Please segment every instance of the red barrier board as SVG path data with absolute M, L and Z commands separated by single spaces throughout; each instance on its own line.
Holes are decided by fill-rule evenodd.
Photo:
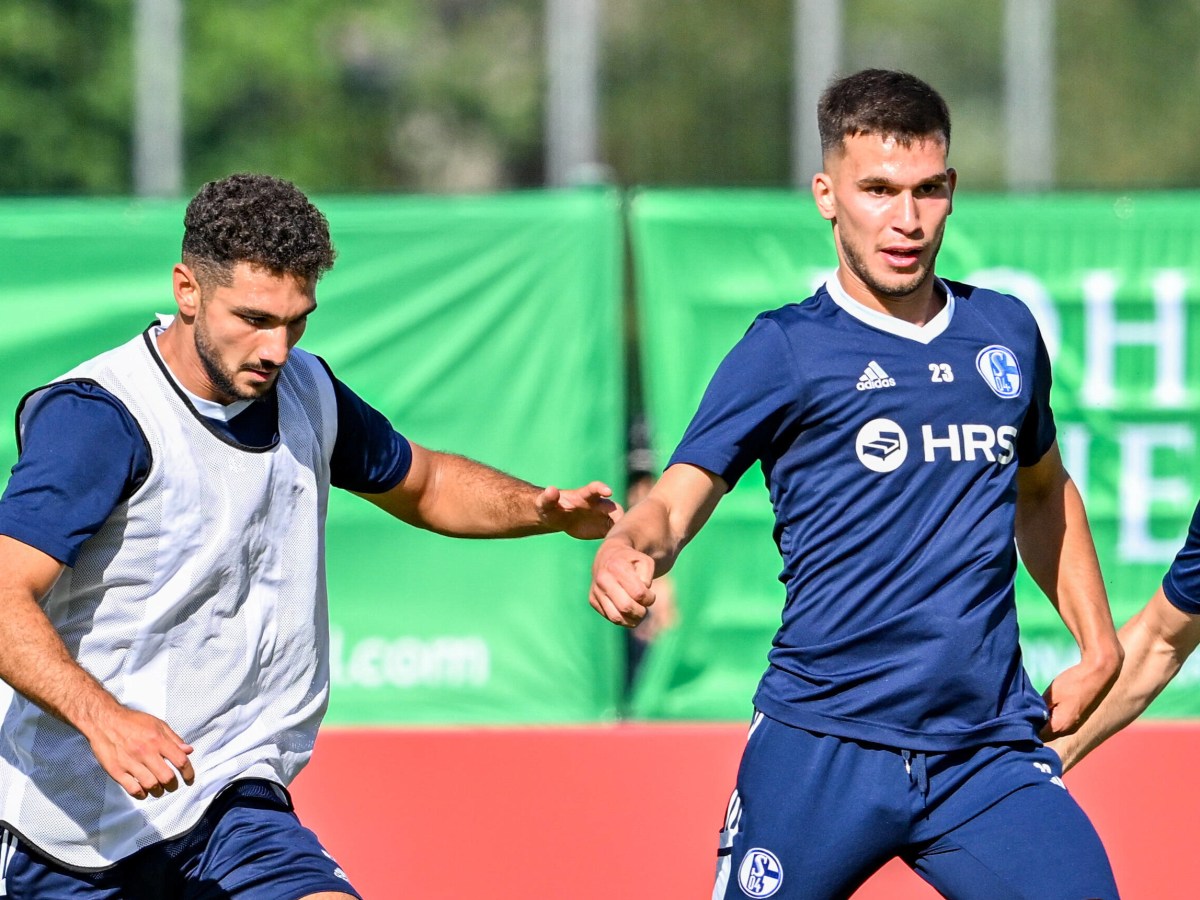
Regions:
M 520 898 L 692 900 L 710 896 L 717 834 L 744 740 L 743 726 L 719 724 L 623 724 L 552 729 L 326 730 L 319 739 L 312 763 L 293 787 L 297 810 L 369 900 L 503 900 Z M 1200 758 L 1200 724 L 1139 723 L 1109 742 L 1067 777 L 1068 786 L 1091 816 L 1109 850 L 1123 897 L 1179 900 L 1197 896 L 1193 824 L 1200 805 L 1200 777 L 1191 764 Z M 892 863 L 855 894 L 856 900 L 929 900 L 938 896 L 900 863 Z

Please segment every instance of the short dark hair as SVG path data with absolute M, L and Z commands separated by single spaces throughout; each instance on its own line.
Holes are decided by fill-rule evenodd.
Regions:
M 845 138 L 860 134 L 871 134 L 894 138 L 904 146 L 934 136 L 941 138 L 949 150 L 951 129 L 949 110 L 943 98 L 927 83 L 909 73 L 880 69 L 867 69 L 834 81 L 823 92 L 818 105 L 818 123 L 823 155 L 842 147 Z
M 246 262 L 277 273 L 285 273 L 314 282 L 333 266 L 336 254 L 331 242 L 327 219 L 296 186 L 285 180 L 266 175 L 239 173 L 204 185 L 189 204 L 185 213 L 182 249 L 183 261 L 197 270 L 198 277 L 226 286 L 231 283 L 233 269 L 238 262 Z

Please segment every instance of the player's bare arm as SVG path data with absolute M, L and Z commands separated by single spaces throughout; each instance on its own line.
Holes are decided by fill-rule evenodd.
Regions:
M 1062 757 L 1064 772 L 1073 767 L 1098 745 L 1137 718 L 1172 679 L 1200 642 L 1200 618 L 1176 608 L 1168 599 L 1160 587 L 1144 608 L 1129 620 L 1117 633 L 1124 651 L 1124 662 L 1118 679 L 1106 697 L 1075 733 L 1054 741 L 1050 746 Z
M 600 539 L 622 515 L 621 507 L 611 500 L 612 489 L 598 480 L 578 489 L 562 490 L 552 486 L 541 488 L 465 457 L 431 450 L 412 443 L 412 465 L 406 477 L 394 488 L 382 494 L 359 495 L 405 522 L 447 536 L 475 538 L 509 538 L 560 531 L 580 539 Z
M 1123 654 L 1115 632 L 1096 553 L 1080 493 L 1063 466 L 1056 442 L 1038 463 L 1021 469 L 1017 477 L 1016 534 L 1018 549 L 1029 573 L 1053 604 L 1080 649 L 1081 661 L 1056 677 L 1044 694 L 1051 715 L 1041 735 L 1046 740 L 1074 732 L 1103 698 L 1117 678 Z
M 667 469 L 646 498 L 630 510 L 613 529 L 600 547 L 594 560 L 589 602 L 596 611 L 615 624 L 632 627 L 645 617 L 647 608 L 654 602 L 652 579 L 668 572 L 683 548 L 706 522 L 729 486 L 720 477 L 696 466 L 677 464 Z
M 178 789 L 180 776 L 189 784 L 195 779 L 188 755 L 193 749 L 164 722 L 151 715 L 124 707 L 72 657 L 38 603 L 62 573 L 63 565 L 41 551 L 0 534 L 0 609 L 0 676 L 16 690 L 43 709 L 79 730 L 87 739 L 97 760 L 111 778 L 137 800 Z

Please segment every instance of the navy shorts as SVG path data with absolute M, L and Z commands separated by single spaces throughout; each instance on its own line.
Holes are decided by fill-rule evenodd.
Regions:
M 943 753 L 917 752 L 862 743 L 791 727 L 756 713 L 720 838 L 714 899 L 831 900 L 848 897 L 890 859 L 899 857 L 945 897 L 957 900 L 1116 900 L 1118 893 L 1108 857 L 1093 826 L 1062 783 L 1060 758 L 1038 742 L 983 746 Z
M 70 870 L 27 847 L 20 838 L 5 829 L 0 840 L 0 897 L 17 900 L 233 900 L 294 900 L 323 891 L 337 891 L 359 897 L 336 862 L 325 852 L 315 835 L 298 821 L 285 790 L 271 782 L 260 780 L 238 781 L 219 795 L 195 827 L 182 836 L 145 847 L 110 868 L 89 873 Z

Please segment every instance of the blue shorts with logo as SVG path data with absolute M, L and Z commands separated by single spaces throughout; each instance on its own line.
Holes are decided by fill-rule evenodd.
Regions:
M 266 900 L 296 900 L 314 893 L 333 891 L 359 897 L 336 862 L 325 851 L 314 834 L 300 823 L 284 788 L 262 779 L 235 782 L 218 796 L 195 827 L 182 836 L 150 845 L 102 871 L 80 872 L 66 868 L 25 845 L 22 839 L 7 829 L 0 833 L 0 896 L 10 900 Z
M 830 900 L 848 897 L 891 858 L 899 857 L 944 896 L 958 900 L 1116 900 L 1118 893 L 1108 857 L 1093 826 L 1062 784 L 1060 758 L 1037 742 L 981 746 L 952 752 L 924 753 L 862 743 L 794 728 L 756 712 L 720 839 L 714 899 Z

